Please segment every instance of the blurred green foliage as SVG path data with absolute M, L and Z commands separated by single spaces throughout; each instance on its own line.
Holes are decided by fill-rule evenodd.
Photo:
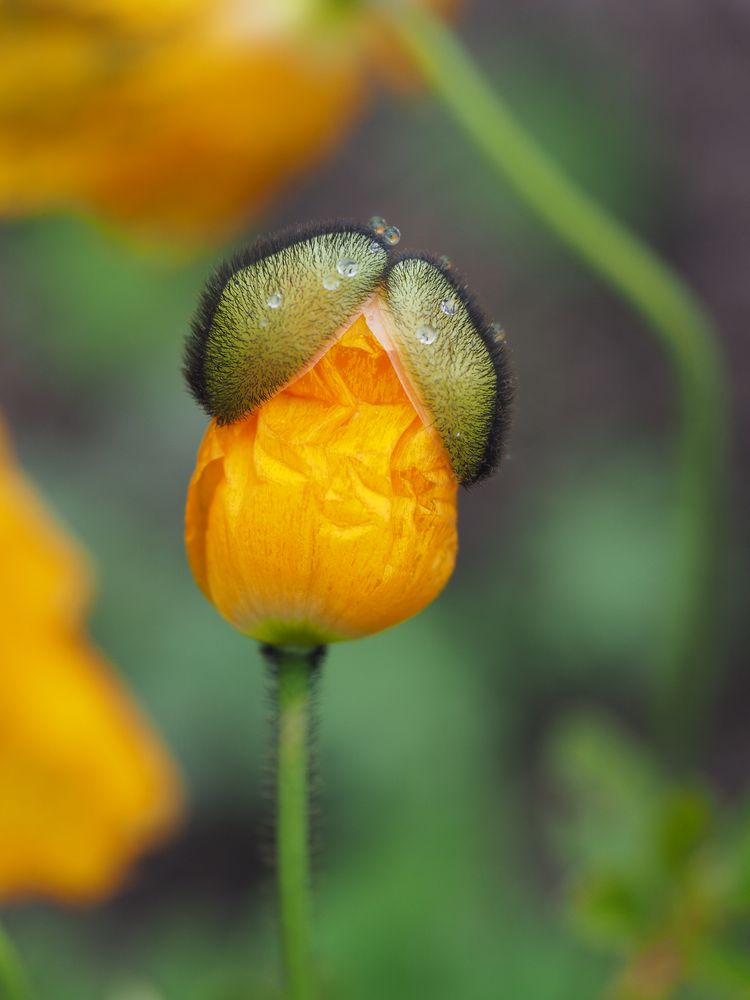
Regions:
M 721 809 L 703 783 L 675 784 L 662 773 L 658 761 L 632 736 L 626 735 L 612 718 L 590 713 L 567 717 L 552 738 L 549 750 L 550 765 L 565 793 L 565 807 L 556 827 L 556 847 L 570 874 L 572 915 L 585 934 L 624 959 L 625 967 L 611 994 L 619 1000 L 646 1000 L 671 997 L 685 983 L 705 988 L 711 997 L 750 997 L 750 883 L 748 861 L 750 846 L 750 812 L 746 807 Z

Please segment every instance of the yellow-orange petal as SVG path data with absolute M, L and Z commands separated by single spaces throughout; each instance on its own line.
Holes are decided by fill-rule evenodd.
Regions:
M 89 590 L 88 571 L 78 550 L 53 522 L 14 463 L 0 425 L 0 749 L 0 899 L 37 894 L 69 901 L 92 901 L 117 886 L 137 854 L 171 830 L 180 811 L 180 782 L 168 755 L 118 683 L 109 665 L 86 638 L 81 621 Z
M 292 178 L 308 170 L 331 150 L 361 108 L 367 80 L 357 46 L 319 33 L 259 33 L 255 27 L 230 31 L 224 6 L 201 4 L 202 14 L 187 11 L 183 22 L 136 37 L 130 25 L 75 16 L 74 4 L 64 4 L 57 16 L 0 14 L 0 212 L 16 214 L 59 207 L 93 209 L 141 235 L 197 244 L 240 229 L 245 220 Z
M 453 569 L 456 551 L 456 480 L 443 447 L 432 430 L 422 423 L 384 351 L 361 316 L 309 371 L 242 421 L 221 427 L 212 421 L 205 435 L 188 492 L 185 541 L 194 576 L 204 592 L 224 616 L 241 631 L 264 642 L 314 644 L 364 636 L 396 624 L 421 610 L 441 591 Z
M 63 533 L 44 507 L 34 490 L 13 462 L 6 431 L 0 418 L 0 564 L 0 621 L 10 623 L 15 633 L 22 625 L 30 630 L 53 622 L 73 626 L 81 616 L 91 593 L 90 572 L 85 560 L 72 541 Z
M 140 236 L 196 246 L 241 230 L 247 219 L 291 181 L 321 162 L 337 145 L 365 105 L 373 77 L 393 75 L 393 40 L 385 40 L 377 19 L 367 7 L 334 15 L 328 2 L 302 4 L 283 0 L 158 0 L 52 0 L 42 3 L 0 5 L 0 213 L 16 215 L 53 209 L 94 210 Z M 416 0 L 442 11 L 453 6 L 452 0 Z
M 158 51 L 140 70 L 87 109 L 86 134 L 95 138 L 94 160 L 87 165 L 88 185 L 79 195 L 98 211 L 138 231 L 196 242 L 235 230 L 292 179 L 310 169 L 333 148 L 362 106 L 365 80 L 350 52 L 288 42 L 250 46 L 200 43 L 194 39 Z
M 11 641 L 3 640 L 0 658 L 0 899 L 39 894 L 67 901 L 92 901 L 115 889 L 136 857 L 172 828 L 179 808 L 176 777 L 164 751 L 119 686 L 102 656 L 84 639 L 67 634 L 15 635 Z

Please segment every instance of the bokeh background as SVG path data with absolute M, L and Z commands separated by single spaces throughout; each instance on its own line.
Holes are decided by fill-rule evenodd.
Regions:
M 750 871 L 750 834 L 744 821 L 749 766 L 746 519 L 750 449 L 749 368 L 750 9 L 740 0 L 667 0 L 658 4 L 612 0 L 483 0 L 467 8 L 459 29 L 479 62 L 548 151 L 685 276 L 717 320 L 728 365 L 732 436 L 720 646 L 705 667 L 716 696 L 700 706 L 705 734 L 691 773 L 675 786 L 649 730 L 654 654 L 668 584 L 674 394 L 672 376 L 652 336 L 626 308 L 536 224 L 467 147 L 439 106 L 425 94 L 382 96 L 332 160 L 287 191 L 244 236 L 309 219 L 384 215 L 402 229 L 404 247 L 450 255 L 510 338 L 520 387 L 510 456 L 497 479 L 462 497 L 460 563 L 444 595 L 422 616 L 375 638 L 331 650 L 319 692 L 316 883 L 317 933 L 327 996 L 349 1000 L 589 999 L 607 995 L 707 999 L 750 996 L 750 916 L 724 897 L 726 864 Z M 259 652 L 222 621 L 192 583 L 181 544 L 184 494 L 205 420 L 185 391 L 180 372 L 182 341 L 203 280 L 218 255 L 143 254 L 105 227 L 62 215 L 0 226 L 0 396 L 22 464 L 96 563 L 99 587 L 90 627 L 176 755 L 189 789 L 189 817 L 176 838 L 140 862 L 117 897 L 94 909 L 67 909 L 39 902 L 7 907 L 3 918 L 44 1000 L 264 1000 L 278 995 L 267 752 L 269 698 Z M 669 978 L 676 911 L 681 934 L 717 942 L 696 973 Z M 675 697 L 674 712 L 695 711 Z M 635 987 L 621 985 L 635 966 Z

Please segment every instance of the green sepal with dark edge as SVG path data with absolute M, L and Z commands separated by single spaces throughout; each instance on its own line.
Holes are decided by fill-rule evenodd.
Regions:
M 209 281 L 195 317 L 186 347 L 184 373 L 194 397 L 221 425 L 238 420 L 262 404 L 302 372 L 331 343 L 336 334 L 381 283 L 389 258 L 388 244 L 366 227 L 347 222 L 294 229 L 262 241 L 220 266 Z
M 482 314 L 463 283 L 449 270 L 429 256 L 403 257 L 391 265 L 385 277 L 385 314 L 389 333 L 406 376 L 419 396 L 447 451 L 459 482 L 467 486 L 489 477 L 499 464 L 504 447 L 514 387 L 504 335 L 495 331 Z

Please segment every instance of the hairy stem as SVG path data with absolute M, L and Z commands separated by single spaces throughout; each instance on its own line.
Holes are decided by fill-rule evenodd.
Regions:
M 682 281 L 649 249 L 566 176 L 531 137 L 488 83 L 450 30 L 425 8 L 405 4 L 392 18 L 396 30 L 414 65 L 474 146 L 524 203 L 607 284 L 626 300 L 658 337 L 672 368 L 677 387 L 678 443 L 676 454 L 676 495 L 671 592 L 664 595 L 664 638 L 655 679 L 655 721 L 657 733 L 671 757 L 679 762 L 694 750 L 715 671 L 718 606 L 716 598 L 725 471 L 726 403 L 723 368 L 712 323 Z
M 312 927 L 309 846 L 309 745 L 311 725 L 313 686 L 317 669 L 323 654 L 323 649 L 301 650 L 266 646 L 264 655 L 274 671 L 277 712 L 276 847 L 282 958 L 289 1000 L 314 1000 L 315 994 L 312 953 Z

